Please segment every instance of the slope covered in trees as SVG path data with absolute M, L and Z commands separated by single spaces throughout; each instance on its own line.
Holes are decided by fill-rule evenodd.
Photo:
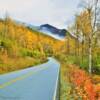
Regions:
M 50 56 L 59 52 L 63 49 L 64 52 L 65 42 L 61 41 L 59 41 L 43 34 L 30 29 L 21 24 L 16 23 L 15 21 L 8 17 L 4 18 L 6 19 L 0 19 L 0 73 L 1 73 L 14 70 L 19 69 L 33 65 L 45 60 L 47 56 Z M 29 64 L 28 62 L 29 60 Z M 28 63 L 25 63 L 26 62 Z

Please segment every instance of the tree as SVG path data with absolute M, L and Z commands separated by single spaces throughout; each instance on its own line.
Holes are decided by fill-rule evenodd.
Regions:
M 89 43 L 89 73 L 92 73 L 92 53 L 93 45 L 92 47 L 93 41 L 97 31 L 96 27 L 98 19 L 98 15 L 97 11 L 99 3 L 100 3 L 99 0 L 85 0 L 82 2 L 80 3 L 85 5 L 82 6 L 84 7 L 87 14 L 87 21 L 88 19 L 89 23 L 86 22 L 86 18 L 85 16 L 83 21 L 80 22 L 83 24 L 80 24 L 84 26 L 81 26 L 81 27 L 83 34 L 85 33 L 87 34 L 85 34 L 88 39 Z M 83 29 L 86 27 L 85 24 L 90 26 L 87 28 L 89 28 L 89 31 L 87 31 L 88 29 Z M 85 22 L 87 23 L 84 23 Z

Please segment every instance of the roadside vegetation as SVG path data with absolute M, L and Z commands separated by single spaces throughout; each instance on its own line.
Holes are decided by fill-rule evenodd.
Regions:
M 83 10 L 78 14 L 76 14 L 76 18 L 75 21 L 72 26 L 69 27 L 69 31 L 75 35 L 76 39 L 75 38 L 73 39 L 67 37 L 66 42 L 67 40 L 67 47 L 68 51 L 66 56 L 64 55 L 58 56 L 60 61 L 62 65 L 61 70 L 61 95 L 60 99 L 63 100 L 99 100 L 100 98 L 100 22 L 99 24 L 100 17 L 99 0 L 86 0 L 89 2 L 86 2 L 82 0 L 80 4 Z M 74 51 L 72 53 L 71 49 L 72 50 Z M 73 44 L 71 43 L 73 40 Z M 72 48 L 72 46 L 74 46 L 73 49 Z
M 75 61 L 77 60 L 69 59 L 68 57 L 68 60 L 65 56 L 65 59 L 68 61 L 64 61 L 64 58 L 63 60 L 61 59 L 58 60 L 61 62 L 61 79 L 60 77 L 61 81 L 60 85 L 61 87 L 60 92 L 61 96 L 60 94 L 60 100 L 99 100 L 100 98 L 100 75 L 95 74 L 91 74 L 91 75 L 85 70 L 81 69 L 79 65 L 75 64 Z

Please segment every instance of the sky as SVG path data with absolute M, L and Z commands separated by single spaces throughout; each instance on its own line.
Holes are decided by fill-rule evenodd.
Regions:
M 80 1 L 81 0 L 0 0 L 0 18 L 4 17 L 7 12 L 9 16 L 18 21 L 24 22 L 30 24 L 37 26 L 42 24 L 46 24 L 47 23 L 55 26 L 59 28 L 67 28 L 67 26 L 71 23 L 72 23 L 73 20 L 78 8 L 77 7 Z

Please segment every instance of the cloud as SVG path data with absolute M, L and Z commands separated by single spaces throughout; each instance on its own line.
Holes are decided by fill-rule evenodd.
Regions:
M 3 14 L 3 17 L 6 11 L 7 11 L 12 18 L 13 16 L 13 18 L 24 22 L 33 24 L 34 25 L 38 25 L 42 24 L 47 23 L 57 26 L 57 27 L 66 28 L 68 23 L 67 22 L 72 19 L 77 9 L 77 5 L 79 1 L 80 0 L 0 0 L 0 14 L 1 18 Z

